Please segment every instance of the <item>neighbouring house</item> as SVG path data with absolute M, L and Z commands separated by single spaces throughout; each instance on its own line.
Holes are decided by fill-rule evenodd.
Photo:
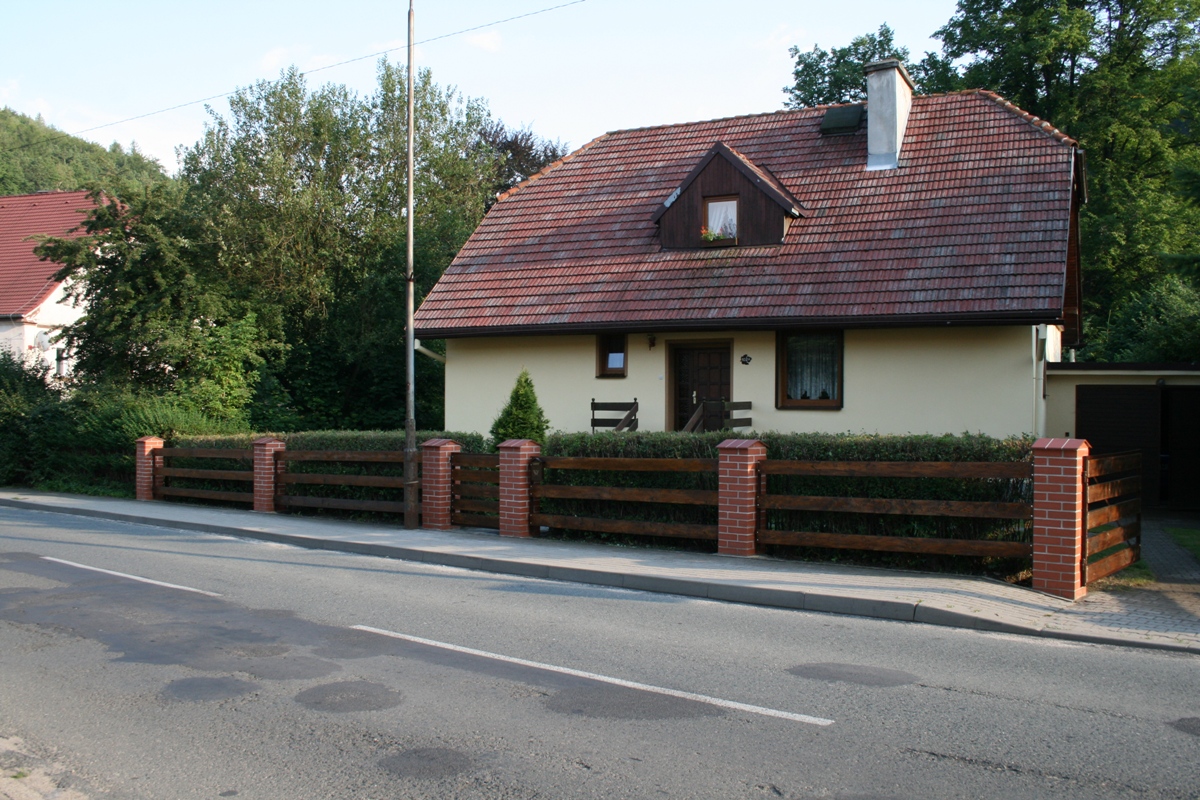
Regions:
M 55 332 L 79 319 L 84 311 L 64 302 L 64 286 L 52 277 L 62 265 L 39 260 L 33 252 L 38 243 L 32 238 L 38 235 L 65 236 L 84 221 L 85 214 L 95 206 L 86 191 L 70 192 L 44 192 L 28 195 L 0 196 L 0 346 L 22 357 L 32 356 L 43 359 L 56 375 L 63 376 L 69 370 L 70 358 L 63 346 L 54 341 Z
M 522 368 L 528 368 L 553 429 L 590 431 L 591 402 L 638 402 L 639 430 L 684 430 L 704 399 L 751 404 L 732 415 L 757 430 L 908 433 L 979 432 L 995 435 L 1046 432 L 1045 367 L 1080 339 L 1079 205 L 1084 199 L 1083 153 L 1071 138 L 992 93 L 981 90 L 913 97 L 911 81 L 898 61 L 869 64 L 867 102 L 614 132 L 600 137 L 501 196 L 422 304 L 415 319 L 418 337 L 446 339 L 445 425 L 450 430 L 487 431 Z

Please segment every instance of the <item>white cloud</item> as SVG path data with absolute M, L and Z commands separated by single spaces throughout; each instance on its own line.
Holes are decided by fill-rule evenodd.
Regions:
M 283 67 L 293 62 L 290 48 L 280 46 L 273 48 L 265 53 L 259 60 L 259 65 L 261 69 L 274 73 Z
M 19 93 L 19 87 L 18 83 L 14 78 L 0 83 L 0 103 L 6 103 L 11 99 L 17 97 Z
M 468 43 L 472 46 L 485 51 L 494 53 L 500 51 L 502 44 L 502 38 L 500 33 L 495 31 L 490 31 L 482 33 L 476 34 L 466 37 Z

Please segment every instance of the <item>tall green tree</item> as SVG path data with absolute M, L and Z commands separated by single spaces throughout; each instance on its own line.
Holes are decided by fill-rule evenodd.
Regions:
M 893 30 L 885 22 L 877 31 L 854 38 L 848 46 L 823 50 L 816 46 L 810 51 L 802 51 L 797 47 L 790 47 L 789 54 L 795 60 L 793 83 L 782 90 L 788 96 L 784 107 L 797 108 L 862 101 L 866 98 L 866 81 L 863 71 L 865 64 L 894 57 L 902 62 L 916 85 L 918 93 L 925 94 L 955 90 L 959 85 L 959 79 L 950 61 L 930 52 L 918 63 L 911 62 L 909 50 L 895 43 Z
M 255 314 L 247 305 L 232 299 L 211 273 L 212 246 L 203 240 L 184 202 L 184 188 L 172 182 L 107 194 L 92 193 L 97 205 L 82 224 L 83 235 L 73 238 L 46 238 L 36 251 L 41 257 L 64 265 L 54 277 L 66 281 L 68 298 L 87 309 L 82 319 L 64 330 L 63 339 L 76 356 L 78 374 L 85 380 L 119 390 L 170 394 L 202 412 L 220 418 L 239 418 L 249 402 L 265 355 L 276 345 L 260 335 Z

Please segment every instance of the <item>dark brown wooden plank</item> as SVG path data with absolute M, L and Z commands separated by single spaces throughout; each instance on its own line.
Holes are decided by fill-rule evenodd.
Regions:
M 499 529 L 499 520 L 498 516 L 489 516 L 476 514 L 460 513 L 456 512 L 452 514 L 452 524 L 461 526 L 474 527 L 493 529 Z
M 1091 484 L 1086 487 L 1088 504 L 1128 495 L 1139 495 L 1142 487 L 1141 475 L 1136 475 L 1101 483 Z
M 765 474 L 823 476 L 860 477 L 963 478 L 1026 479 L 1032 476 L 1032 465 L 1024 462 L 891 462 L 801 461 L 768 460 L 760 463 L 760 472 Z
M 190 469 L 166 467 L 161 467 L 154 470 L 155 476 L 214 480 L 253 481 L 254 475 L 253 471 L 241 470 L 220 470 Z
M 252 459 L 252 451 L 244 449 L 198 448 L 160 448 L 154 453 L 169 458 L 180 458 L 184 457 L 205 458 Z
M 472 512 L 499 513 L 499 502 L 495 500 L 484 499 L 454 498 L 452 502 L 452 512 Z
M 453 493 L 461 497 L 498 499 L 500 494 L 500 490 L 498 485 L 489 484 L 467 483 L 458 483 L 453 486 Z
M 404 450 L 382 451 L 350 451 L 336 450 L 288 451 L 276 452 L 276 460 L 281 461 L 315 461 L 348 462 L 395 463 L 404 463 Z M 421 451 L 417 450 L 415 455 L 418 464 L 421 460 Z
M 614 428 L 620 425 L 625 420 L 622 418 L 593 418 L 591 421 L 591 427 L 595 428 L 610 427 Z
M 355 500 L 339 498 L 313 497 L 290 495 L 276 496 L 276 504 L 285 507 L 300 507 L 342 510 L 365 511 L 402 514 L 405 508 L 405 503 L 398 501 L 385 501 Z
M 752 410 L 752 401 L 732 401 L 724 403 L 724 409 L 727 411 L 737 411 Z
M 901 514 L 927 516 L 973 517 L 1007 519 L 1032 519 L 1032 506 L 1023 503 L 898 499 L 822 497 L 806 496 L 766 495 L 761 498 L 761 508 L 768 509 L 797 510 L 881 514 Z
M 1135 521 L 1124 526 L 1120 526 L 1098 533 L 1092 534 L 1087 537 L 1086 554 L 1089 557 L 1131 539 L 1140 539 L 1140 523 Z
M 1141 499 L 1133 499 L 1087 512 L 1086 529 L 1090 531 L 1099 526 L 1119 521 L 1120 519 L 1131 517 L 1140 513 L 1141 509 Z
M 727 419 L 725 422 L 726 427 L 731 428 L 752 427 L 752 418 L 738 418 L 736 419 Z
M 531 524 L 555 528 L 637 535 L 716 540 L 717 536 L 717 525 L 710 525 L 620 520 L 562 515 L 532 514 L 530 518 Z
M 170 496 L 214 500 L 228 502 L 236 502 L 253 503 L 253 493 L 182 488 L 165 486 L 155 488 L 155 497 L 162 497 Z
M 698 490 L 578 486 L 570 486 L 533 484 L 532 491 L 534 497 L 545 498 L 599 500 L 666 503 L 692 505 L 718 505 L 718 492 L 714 490 Z
M 1108 475 L 1141 470 L 1142 460 L 1142 451 L 1126 451 L 1128 452 L 1100 456 L 1090 457 L 1085 460 L 1085 474 L 1090 478 L 1104 477 Z
M 500 481 L 500 472 L 475 469 L 464 469 L 456 467 L 452 468 L 451 475 L 453 481 L 459 481 L 467 483 L 479 483 L 494 484 L 498 485 Z
M 352 486 L 404 489 L 404 476 L 347 475 L 304 473 L 284 473 L 278 476 L 279 482 L 285 484 L 296 484 Z
M 1084 565 L 1084 581 L 1085 585 L 1113 574 L 1136 562 L 1140 557 L 1140 550 L 1136 547 L 1129 547 L 1118 551 L 1095 562 Z
M 698 458 L 682 459 L 660 458 L 595 458 L 573 457 L 543 457 L 539 459 L 550 469 L 612 471 L 650 471 L 673 472 L 717 472 L 718 459 L 702 459 Z
M 819 533 L 788 531 L 760 530 L 757 537 L 759 543 L 794 546 L 916 553 L 992 557 L 1028 557 L 1032 555 L 1032 545 L 1027 543 L 977 540 L 965 540 L 861 535 L 855 534 Z
M 627 412 L 634 408 L 635 402 L 594 402 L 590 405 L 593 411 Z
M 495 469 L 499 468 L 499 454 L 474 454 L 458 453 L 452 455 L 451 460 L 452 466 L 465 467 L 488 468 Z

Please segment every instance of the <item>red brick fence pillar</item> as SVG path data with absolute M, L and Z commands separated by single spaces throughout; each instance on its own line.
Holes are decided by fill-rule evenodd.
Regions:
M 163 457 L 159 455 L 152 455 L 153 451 L 161 449 L 165 444 L 162 438 L 154 436 L 145 436 L 135 441 L 135 495 L 137 500 L 155 500 L 154 493 L 156 484 L 154 473 L 155 467 L 163 466 Z
M 1084 461 L 1090 451 L 1090 445 L 1085 439 L 1043 438 L 1034 443 L 1034 458 L 1033 589 L 1073 600 L 1081 599 L 1087 592 L 1082 570 L 1086 535 L 1086 502 L 1084 482 Z
M 530 462 L 541 454 L 541 448 L 536 442 L 526 439 L 515 439 L 506 441 L 499 445 L 500 496 L 499 500 L 500 536 L 528 537 L 535 535 L 530 519 L 532 504 L 530 481 Z
M 757 440 L 731 439 L 718 444 L 719 466 L 718 552 L 723 555 L 750 556 L 757 554 L 756 537 L 758 521 L 758 495 L 759 481 L 757 465 L 766 458 L 766 446 Z
M 284 441 L 271 437 L 263 437 L 252 441 L 253 469 L 254 474 L 253 487 L 253 511 L 273 513 L 275 509 L 277 467 L 274 453 L 287 449 Z
M 452 507 L 453 487 L 451 458 L 453 454 L 461 451 L 461 446 L 452 440 L 443 438 L 426 440 L 422 446 L 421 505 L 422 528 L 438 530 L 446 530 L 452 528 Z

